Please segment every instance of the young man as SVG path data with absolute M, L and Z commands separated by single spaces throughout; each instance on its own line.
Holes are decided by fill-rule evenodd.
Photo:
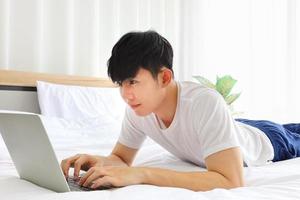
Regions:
M 197 191 L 204 191 L 216 188 L 232 188 L 244 186 L 243 165 L 262 165 L 272 161 L 282 160 L 299 156 L 300 152 L 300 125 L 292 124 L 282 126 L 268 121 L 234 120 L 222 96 L 214 90 L 191 82 L 176 82 L 173 78 L 172 62 L 173 56 L 172 48 L 167 40 L 154 31 L 146 32 L 133 32 L 125 34 L 113 47 L 112 54 L 108 62 L 108 74 L 112 80 L 120 86 L 120 92 L 124 100 L 128 105 L 124 118 L 121 132 L 118 142 L 109 156 L 99 156 L 82 154 L 71 157 L 62 161 L 61 166 L 66 177 L 70 167 L 74 166 L 74 176 L 78 177 L 80 169 L 87 171 L 85 175 L 80 178 L 79 184 L 93 188 L 105 185 L 122 186 L 137 184 L 151 184 L 159 186 L 181 187 Z M 171 153 L 183 160 L 189 161 L 208 169 L 204 172 L 181 172 L 172 170 L 156 168 L 131 166 L 135 156 L 147 135 Z

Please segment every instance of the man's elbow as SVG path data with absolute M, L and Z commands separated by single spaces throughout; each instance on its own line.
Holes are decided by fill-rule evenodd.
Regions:
M 228 189 L 232 189 L 240 187 L 244 187 L 245 185 L 245 183 L 243 179 L 239 179 L 241 180 L 228 180 L 229 184 L 228 182 Z

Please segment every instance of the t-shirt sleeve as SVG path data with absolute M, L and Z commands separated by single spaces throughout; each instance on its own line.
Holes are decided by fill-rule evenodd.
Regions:
M 222 96 L 214 90 L 208 90 L 206 94 L 201 96 L 201 98 L 196 99 L 195 103 L 193 107 L 193 120 L 194 128 L 197 133 L 198 138 L 201 146 L 203 158 L 204 159 L 210 155 L 223 150 L 233 147 L 239 146 L 237 138 L 238 131 L 235 125 L 234 120 L 228 107 Z
M 122 124 L 121 133 L 119 137 L 118 142 L 128 147 L 135 149 L 139 149 L 142 145 L 145 139 L 146 139 L 146 135 L 143 132 L 141 127 L 142 127 L 141 121 L 129 107 L 127 107 L 126 110 Z

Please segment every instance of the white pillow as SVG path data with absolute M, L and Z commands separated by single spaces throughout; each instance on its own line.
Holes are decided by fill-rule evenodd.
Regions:
M 119 88 L 104 88 L 90 87 L 76 86 L 57 84 L 50 83 L 41 81 L 37 81 L 37 85 L 38 99 L 42 115 L 52 117 L 57 117 L 76 120 L 81 119 L 101 118 L 106 117 L 107 119 L 111 118 L 120 121 L 122 120 L 125 110 L 125 103 L 122 99 L 119 92 Z

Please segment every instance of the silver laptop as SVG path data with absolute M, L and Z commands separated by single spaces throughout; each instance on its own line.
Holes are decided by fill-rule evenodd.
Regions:
M 71 178 L 67 181 L 63 173 L 47 134 L 42 122 L 39 116 L 34 114 L 6 113 L 0 113 L 0 131 L 15 166 L 20 177 L 21 178 L 48 189 L 58 192 L 81 191 L 92 190 L 89 188 L 81 187 Z M 107 187 L 99 188 L 100 189 L 108 189 Z

